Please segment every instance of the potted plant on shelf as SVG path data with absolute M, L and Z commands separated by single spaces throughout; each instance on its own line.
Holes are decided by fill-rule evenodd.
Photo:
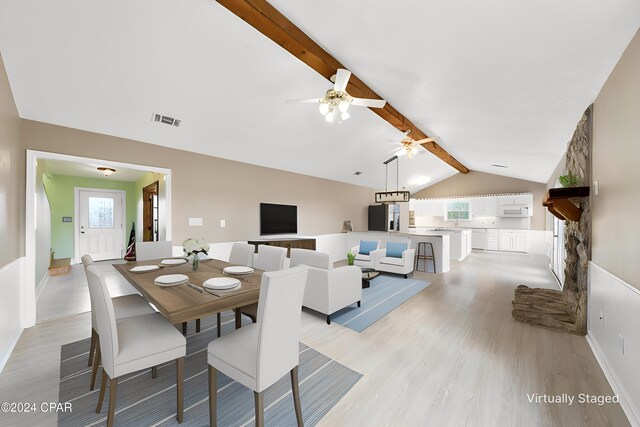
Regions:
M 210 247 L 205 238 L 196 239 L 190 238 L 183 242 L 183 248 L 186 256 L 191 257 L 192 267 L 192 271 L 197 271 L 199 267 L 199 254 L 202 253 L 207 255 Z
M 355 257 L 356 255 L 351 252 L 353 251 L 349 250 L 347 254 L 347 257 L 348 265 L 354 265 Z
M 566 175 L 561 175 L 559 178 L 560 184 L 565 188 L 570 187 L 574 187 L 579 186 L 581 182 L 581 178 L 579 176 L 569 173 Z

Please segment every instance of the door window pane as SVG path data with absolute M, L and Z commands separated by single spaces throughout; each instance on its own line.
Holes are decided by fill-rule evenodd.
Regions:
M 88 228 L 98 228 L 102 229 L 109 228 L 114 228 L 114 199 L 110 198 L 92 197 L 88 197 Z

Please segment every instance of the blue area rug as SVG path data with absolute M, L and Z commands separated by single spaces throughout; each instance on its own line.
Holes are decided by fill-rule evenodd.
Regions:
M 178 426 L 175 416 L 176 401 L 175 394 L 175 364 L 172 362 L 158 366 L 158 377 L 152 380 L 149 369 L 124 376 L 119 380 L 115 424 L 119 426 L 155 426 L 159 427 Z M 362 375 L 301 343 L 299 373 L 300 395 L 304 426 L 314 426 L 358 382 Z M 95 410 L 98 397 L 98 389 L 89 392 L 90 370 L 87 366 L 89 338 L 75 343 L 63 345 L 61 349 L 60 390 L 59 401 L 72 403 L 72 412 L 59 413 L 58 426 L 105 426 L 109 393 L 108 386 L 102 412 L 96 415 Z M 193 333 L 194 322 L 189 322 L 184 388 L 184 422 L 181 427 L 209 425 L 207 367 L 207 355 L 206 348 L 209 342 L 217 338 L 214 316 L 202 319 L 202 329 L 200 333 Z M 218 372 L 218 426 L 252 426 L 254 422 L 254 397 L 252 391 Z M 296 422 L 289 376 L 287 375 L 265 391 L 265 425 L 278 426 L 295 426 Z M 224 334 L 234 330 L 234 313 L 227 312 L 222 315 Z M 100 370 L 96 387 L 100 383 Z
M 370 287 L 362 290 L 362 299 L 360 308 L 354 305 L 345 308 L 337 312 L 330 317 L 332 321 L 354 330 L 358 332 L 362 332 L 378 320 L 408 300 L 427 287 L 431 283 L 410 278 L 405 280 L 402 276 L 396 276 L 381 274 L 370 282 Z

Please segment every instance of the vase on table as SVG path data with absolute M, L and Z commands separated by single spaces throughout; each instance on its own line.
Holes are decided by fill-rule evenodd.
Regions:
M 196 272 L 199 268 L 199 258 L 198 254 L 193 254 L 192 259 L 192 271 Z

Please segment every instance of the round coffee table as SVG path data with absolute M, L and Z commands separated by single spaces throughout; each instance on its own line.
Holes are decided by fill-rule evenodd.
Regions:
M 369 288 L 370 286 L 370 281 L 379 275 L 380 273 L 372 268 L 362 268 L 362 288 Z

